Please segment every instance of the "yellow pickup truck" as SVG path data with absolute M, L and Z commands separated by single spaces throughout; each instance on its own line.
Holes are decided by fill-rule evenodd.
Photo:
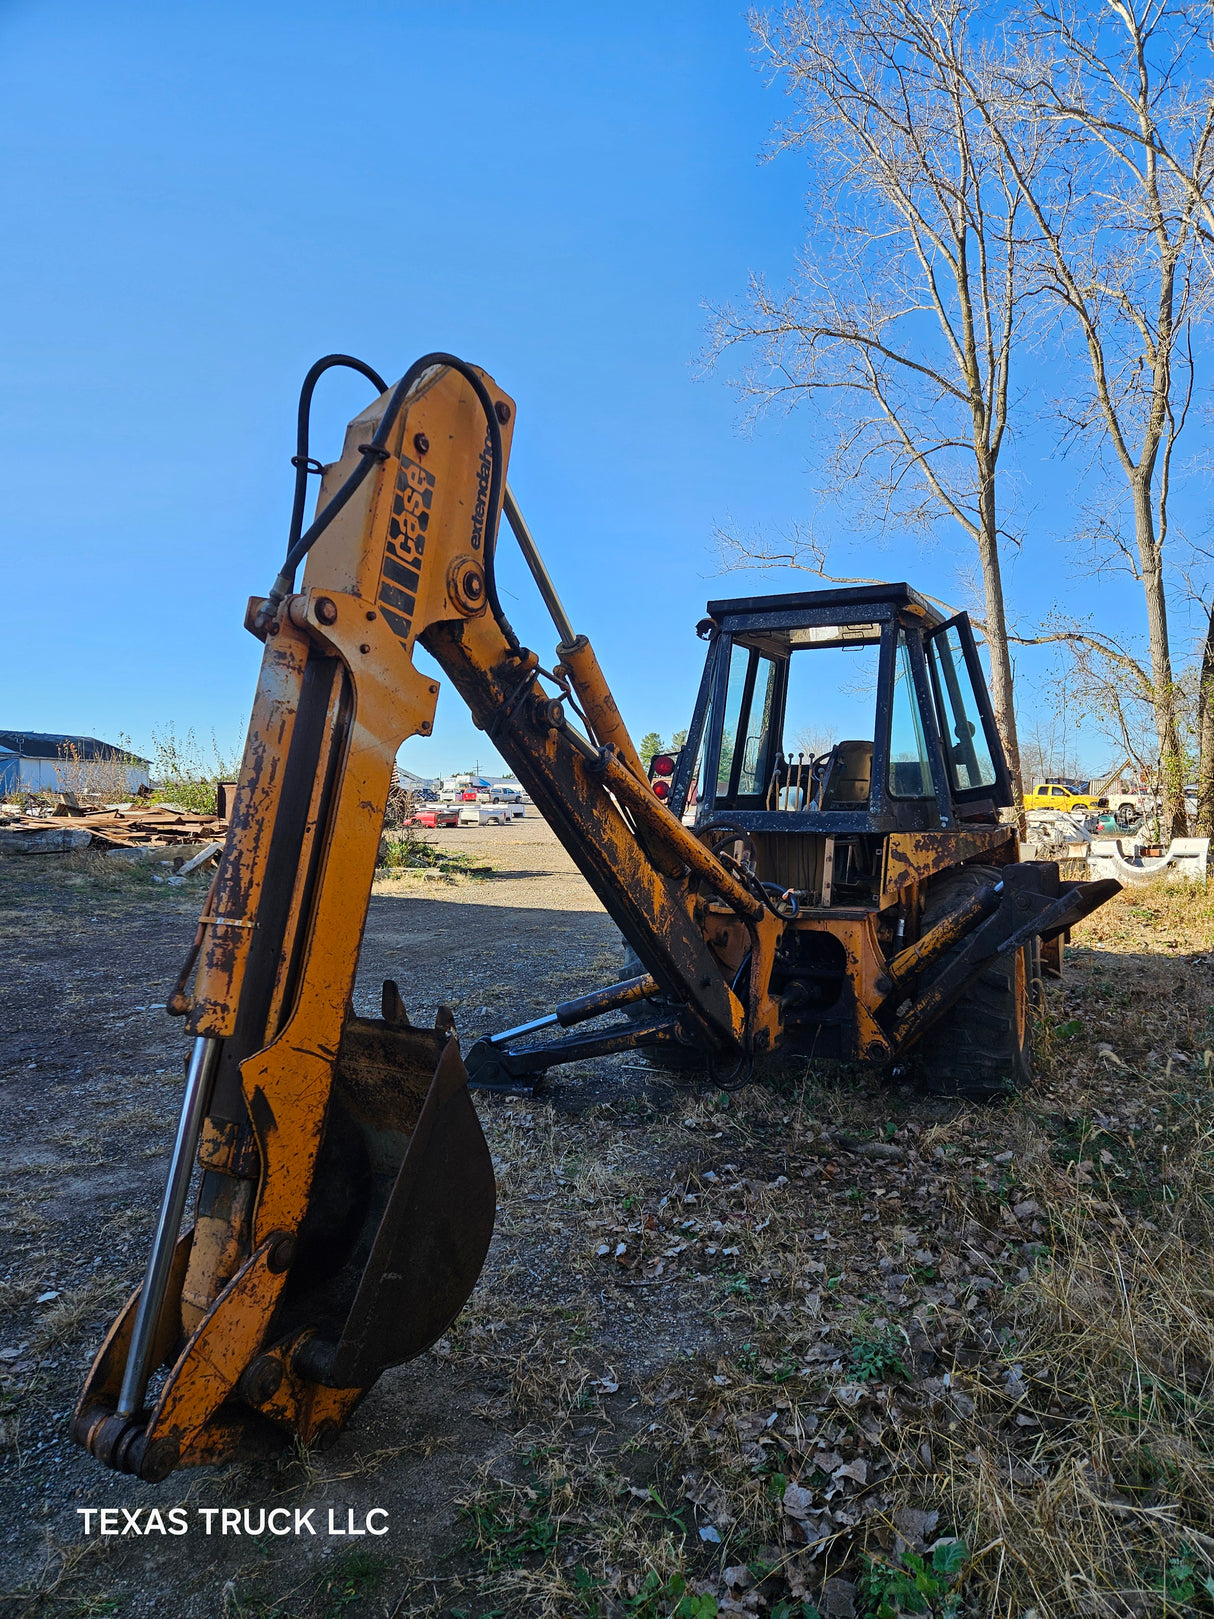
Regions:
M 1057 810 L 1067 812 L 1081 810 L 1089 812 L 1110 807 L 1108 797 L 1099 797 L 1074 791 L 1071 787 L 1057 783 L 1037 783 L 1031 793 L 1026 793 L 1024 802 L 1026 811 L 1039 810 Z

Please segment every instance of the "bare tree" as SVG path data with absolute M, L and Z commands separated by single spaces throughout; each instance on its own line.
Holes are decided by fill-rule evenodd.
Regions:
M 1165 568 L 1173 458 L 1193 393 L 1192 326 L 1209 312 L 1210 274 L 1202 236 L 1214 241 L 1214 102 L 1210 87 L 1212 55 L 1209 7 L 1176 0 L 1041 1 L 1026 27 L 1019 61 L 1009 71 L 1003 97 L 989 95 L 989 79 L 976 79 L 991 138 L 1003 155 L 1039 237 L 1041 286 L 1068 318 L 1081 344 L 1090 385 L 1060 407 L 1070 433 L 1098 441 L 1125 480 L 1133 524 L 1134 544 L 1119 546 L 1144 591 L 1150 659 L 1150 694 L 1163 787 L 1165 831 L 1171 836 L 1186 831 L 1180 701 L 1169 636 Z M 1039 133 L 1021 150 L 1027 103 L 1054 131 L 1049 163 L 1042 167 Z
M 1015 644 L 1040 646 L 1053 645 L 1066 653 L 1066 666 L 1057 679 L 1058 711 L 1071 706 L 1077 718 L 1090 718 L 1119 754 L 1133 761 L 1141 778 L 1159 787 L 1159 758 L 1152 734 L 1154 690 L 1150 671 L 1127 644 L 1076 619 L 1056 614 L 1053 623 L 1033 635 L 1012 634 Z
M 1177 575 L 1192 618 L 1203 626 L 1200 651 L 1181 683 L 1188 701 L 1195 761 L 1196 798 L 1192 829 L 1197 836 L 1214 837 L 1214 584 L 1210 578 L 1214 549 L 1189 540 L 1186 546 L 1189 556 L 1178 565 L 1173 559 L 1173 570 Z
M 1035 705 L 1027 718 L 1022 714 L 1019 719 L 1018 730 L 1026 789 L 1055 777 L 1071 779 L 1080 776 L 1079 764 L 1068 725 L 1065 705 L 1050 703 L 1043 705 Z M 1022 697 L 1025 686 L 1021 683 Z
M 1198 758 L 1196 815 L 1193 829 L 1198 836 L 1214 837 L 1214 605 L 1210 605 L 1207 615 L 1207 627 L 1199 666 L 1196 723 Z
M 1013 170 L 981 104 L 1001 81 L 976 21 L 980 9 L 964 0 L 806 0 L 770 17 L 750 15 L 755 37 L 796 104 L 794 117 L 777 132 L 773 150 L 809 148 L 816 219 L 791 290 L 777 294 L 754 275 L 745 304 L 714 311 L 714 357 L 741 345 L 754 357 L 739 386 L 756 408 L 813 402 L 832 406 L 838 434 L 829 466 L 832 494 L 855 502 L 863 519 L 923 528 L 943 518 L 955 521 L 974 542 L 980 559 L 994 711 L 1018 790 L 1020 777 L 1000 556 L 1003 528 L 997 486 L 998 462 L 1008 438 L 1013 357 L 1029 314 L 1021 172 L 1033 177 L 1040 162 L 1039 135 L 1029 122 L 1015 133 L 1020 172 Z M 795 536 L 791 549 L 750 544 L 734 535 L 734 565 L 790 560 L 804 566 L 804 536 Z

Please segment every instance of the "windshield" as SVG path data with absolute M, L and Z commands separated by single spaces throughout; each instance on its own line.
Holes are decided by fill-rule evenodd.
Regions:
M 874 734 L 879 648 L 876 644 L 838 644 L 796 648 L 790 657 L 781 751 L 790 760 L 820 758 L 840 742 L 859 741 L 871 744 Z
M 817 792 L 811 772 L 815 760 L 824 761 L 837 745 L 844 745 L 850 762 L 846 777 L 853 785 L 845 788 L 841 775 L 824 807 L 843 807 L 842 800 L 867 803 L 879 658 L 878 641 L 843 640 L 833 631 L 828 639 L 802 640 L 769 653 L 764 645 L 733 644 L 720 709 L 720 749 L 716 774 L 716 802 L 729 804 L 749 799 L 770 808 L 806 807 Z

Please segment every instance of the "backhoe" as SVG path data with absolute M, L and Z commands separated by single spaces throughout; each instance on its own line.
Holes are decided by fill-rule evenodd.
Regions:
M 655 1061 L 697 1065 L 717 1083 L 742 1084 L 759 1060 L 786 1050 L 910 1070 L 951 1093 L 991 1095 L 1028 1079 L 1028 1001 L 1038 972 L 1058 968 L 1064 931 L 1118 890 L 1117 883 L 1060 883 L 1056 864 L 1020 861 L 1007 771 L 966 617 L 944 618 L 905 584 L 713 602 L 699 628 L 708 656 L 685 747 L 650 780 L 585 636 L 574 632 L 506 480 L 516 405 L 485 372 L 446 354 L 427 354 L 390 387 L 362 361 L 331 355 L 310 370 L 300 400 L 295 499 L 285 563 L 268 595 L 250 600 L 245 624 L 265 647 L 225 849 L 168 1010 L 183 1017 L 191 1041 L 181 1115 L 144 1281 L 114 1322 L 91 1370 L 73 1421 L 73 1437 L 109 1467 L 155 1482 L 181 1466 L 271 1454 L 290 1440 L 325 1447 L 383 1371 L 427 1349 L 461 1310 L 485 1261 L 496 1211 L 493 1169 L 468 1086 L 529 1088 L 555 1064 L 640 1047 Z M 357 1017 L 351 998 L 394 762 L 404 740 L 432 732 L 438 684 L 414 664 L 418 644 L 437 662 L 621 929 L 629 964 L 621 981 L 478 1043 L 465 1068 L 450 1013 L 440 1007 L 435 1028 L 413 1026 L 394 983 L 384 983 L 380 1018 Z M 497 595 L 495 549 L 502 515 L 518 541 L 559 633 L 553 669 L 518 641 Z M 309 451 L 312 390 L 334 364 L 360 371 L 378 396 L 350 425 L 341 458 L 323 469 Z M 852 694 L 855 734 L 814 739 L 826 692 Z M 308 477 L 322 476 L 315 517 L 305 529 Z M 553 1034 L 597 1019 L 593 1032 Z

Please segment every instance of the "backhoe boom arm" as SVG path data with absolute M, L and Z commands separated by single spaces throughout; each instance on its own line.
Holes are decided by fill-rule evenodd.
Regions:
M 597 735 L 577 734 L 498 608 L 492 557 L 515 407 L 488 376 L 446 355 L 420 362 L 350 425 L 342 459 L 325 471 L 312 528 L 295 540 L 270 597 L 251 601 L 246 621 L 266 647 L 226 846 L 200 922 L 198 943 L 170 1004 L 185 1015 L 196 1052 L 146 1280 L 113 1325 L 90 1374 L 73 1423 L 74 1437 L 110 1466 L 155 1480 L 180 1465 L 262 1453 L 294 1434 L 313 1444 L 330 1440 L 379 1373 L 433 1343 L 462 1306 L 482 1266 L 493 1225 L 494 1177 L 448 1017 L 433 1031 L 411 1027 L 394 986 L 385 984 L 383 1018 L 355 1017 L 352 993 L 394 760 L 403 740 L 432 730 L 438 687 L 412 661 L 419 640 L 447 673 L 665 992 L 682 1004 L 684 1037 L 726 1053 L 740 1048 L 748 1012 L 733 994 L 697 920 L 700 881 L 751 913 L 757 902 L 653 797 L 586 640 L 569 640 L 566 683 L 598 720 Z M 195 1161 L 202 1172 L 194 1226 L 179 1236 L 184 1193 Z M 292 589 L 295 567 L 307 554 L 302 587 Z

